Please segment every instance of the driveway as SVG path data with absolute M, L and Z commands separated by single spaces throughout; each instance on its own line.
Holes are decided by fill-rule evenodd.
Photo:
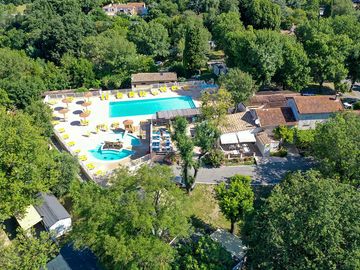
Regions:
M 279 183 L 287 173 L 299 170 L 307 170 L 314 166 L 312 160 L 294 156 L 283 158 L 278 157 L 260 158 L 258 165 L 226 166 L 218 168 L 201 168 L 198 173 L 196 180 L 196 183 L 203 184 L 216 184 L 220 182 L 227 181 L 228 178 L 236 174 L 250 176 L 253 180 L 252 185 L 273 185 Z M 175 176 L 181 176 L 180 166 L 173 166 L 173 169 Z

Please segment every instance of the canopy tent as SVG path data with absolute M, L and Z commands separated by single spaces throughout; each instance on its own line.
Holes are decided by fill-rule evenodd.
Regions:
M 256 142 L 256 138 L 255 138 L 254 134 L 253 134 L 249 131 L 242 131 L 237 133 L 236 134 L 236 135 L 240 143 L 254 143 Z
M 24 215 L 22 216 L 16 216 L 16 219 L 20 226 L 23 230 L 27 230 L 29 229 L 41 221 L 42 221 L 42 219 L 38 212 L 37 213 L 36 209 L 31 205 L 27 207 Z
M 228 134 L 224 134 L 220 136 L 221 145 L 222 144 L 238 144 L 238 140 L 237 135 L 236 133 L 226 133 Z

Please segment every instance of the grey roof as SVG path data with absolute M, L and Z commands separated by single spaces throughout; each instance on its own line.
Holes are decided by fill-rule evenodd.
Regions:
M 239 259 L 240 260 L 242 260 L 245 255 L 246 249 L 241 240 L 241 239 L 226 231 L 221 229 L 219 229 L 210 235 L 210 236 L 213 240 L 219 243 L 233 256 Z
M 42 201 L 42 205 L 36 205 L 35 207 L 38 212 L 43 219 L 44 225 L 49 228 L 53 225 L 60 220 L 68 218 L 70 218 L 70 215 L 66 210 L 59 202 L 55 196 L 50 194 L 41 193 L 36 197 Z
M 180 116 L 189 117 L 200 115 L 200 109 L 198 108 L 190 108 L 188 109 L 180 109 L 174 110 L 160 111 L 156 114 L 158 119 L 164 119 L 169 120 L 175 118 L 176 116 Z
M 132 75 L 131 78 L 132 83 L 143 82 L 160 82 L 177 81 L 177 74 L 173 72 L 161 72 L 157 73 L 137 73 Z

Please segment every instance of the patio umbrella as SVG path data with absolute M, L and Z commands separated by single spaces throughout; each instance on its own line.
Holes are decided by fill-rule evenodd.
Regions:
M 91 105 L 92 104 L 91 101 L 85 101 L 87 102 L 83 102 L 81 105 L 87 109 L 87 107 Z
M 90 101 L 90 97 L 91 97 L 94 95 L 90 92 L 86 92 L 84 95 L 85 98 L 88 98 L 88 103 Z
M 64 115 L 64 121 L 66 121 L 65 115 L 67 115 L 65 114 L 69 112 L 69 109 L 65 108 L 64 108 L 60 110 L 59 113 Z
M 82 118 L 84 118 L 85 121 L 86 119 L 90 114 L 90 111 L 88 110 L 86 110 L 84 111 L 80 114 L 81 119 Z
M 68 97 L 66 98 L 65 98 L 61 101 L 67 105 L 68 108 L 68 104 L 72 103 L 72 99 Z
M 133 120 L 130 120 L 128 119 L 124 121 L 123 122 L 125 129 L 126 130 L 128 130 L 130 132 L 134 132 L 133 124 Z

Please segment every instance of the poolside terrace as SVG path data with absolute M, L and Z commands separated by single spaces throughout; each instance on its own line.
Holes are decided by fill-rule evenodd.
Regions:
M 200 97 L 202 88 L 191 86 L 187 87 L 180 87 L 174 91 L 169 87 L 162 86 L 162 89 L 152 89 L 144 94 L 143 91 L 136 92 L 130 91 L 107 91 L 78 94 L 70 93 L 65 96 L 57 94 L 48 96 L 45 100 L 53 110 L 53 120 L 55 134 L 62 146 L 79 159 L 80 164 L 89 176 L 94 179 L 99 178 L 107 178 L 111 173 L 115 169 L 121 165 L 130 167 L 134 167 L 150 159 L 150 141 L 151 137 L 150 128 L 151 125 L 149 120 L 156 118 L 156 114 L 119 117 L 110 117 L 110 102 L 119 101 L 142 100 L 160 98 L 166 98 L 184 96 L 190 96 L 197 107 L 200 105 Z M 124 143 L 124 149 L 134 152 L 133 154 L 119 160 L 100 160 L 93 156 L 90 151 L 98 148 L 106 141 L 118 141 L 125 140 L 125 134 L 127 139 L 130 139 L 130 143 Z M 129 120 L 131 123 L 131 128 L 124 123 Z M 135 144 L 131 143 L 134 139 L 140 142 Z

